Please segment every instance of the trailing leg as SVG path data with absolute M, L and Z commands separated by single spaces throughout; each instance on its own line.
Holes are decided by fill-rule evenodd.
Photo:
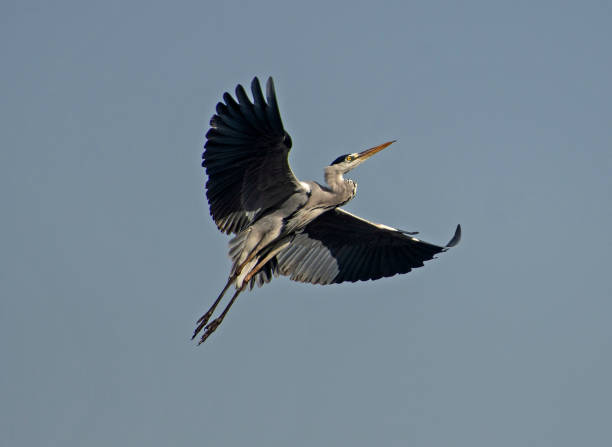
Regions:
M 234 294 L 226 307 L 220 315 L 215 319 L 209 323 L 204 327 L 204 331 L 198 344 L 199 345 L 203 343 L 218 327 L 222 322 L 231 307 L 239 294 L 245 289 L 246 283 L 244 283 L 242 287 L 236 290 Z
M 222 298 L 233 282 L 235 278 L 230 277 L 227 283 L 218 297 L 213 304 L 209 309 L 197 322 L 197 326 L 192 337 L 192 341 L 197 335 L 207 324 L 214 311 L 218 305 Z

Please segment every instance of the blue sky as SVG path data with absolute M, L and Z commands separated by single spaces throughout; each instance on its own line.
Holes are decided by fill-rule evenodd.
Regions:
M 2 71 L 0 182 L 3 208 L 0 277 L 0 335 L 3 357 L 0 379 L 0 444 L 5 445 L 105 446 L 110 445 L 369 445 L 540 446 L 611 445 L 612 355 L 610 252 L 612 173 L 612 8 L 605 2 L 252 2 L 32 2 L 5 2 L 0 6 Z M 255 77 L 274 76 L 283 122 L 295 142 L 289 159 L 298 178 L 322 181 L 322 168 L 342 153 L 359 151 L 394 138 L 399 141 L 349 174 L 359 185 L 357 197 L 345 207 L 356 215 L 419 233 L 424 240 L 444 244 L 460 222 L 464 231 L 463 243 L 412 273 L 378 281 L 324 287 L 294 283 L 282 278 L 240 297 L 223 325 L 205 345 L 197 348 L 189 340 L 195 322 L 224 285 L 228 272 L 227 241 L 208 216 L 200 158 L 208 122 L 222 94 Z

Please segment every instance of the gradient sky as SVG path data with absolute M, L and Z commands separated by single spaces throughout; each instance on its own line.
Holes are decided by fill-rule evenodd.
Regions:
M 439 2 L 133 1 L 81 2 L 4 1 L 0 6 L 1 101 L 0 166 L 1 221 L 0 299 L 0 445 L 13 446 L 205 445 L 214 446 L 544 446 L 612 446 L 612 290 L 610 257 L 612 220 L 612 6 L 600 1 Z M 420 234 L 424 240 L 444 244 L 460 222 L 465 232 L 461 244 L 412 273 L 378 281 L 322 287 L 291 282 L 284 277 L 239 298 L 222 327 L 200 348 L 189 341 L 195 322 L 220 291 L 228 275 L 227 237 L 218 232 L 208 213 L 200 157 L 208 122 L 222 93 L 255 77 L 274 76 L 283 121 L 295 144 L 289 158 L 298 177 L 322 181 L 322 168 L 342 153 L 359 151 L 394 138 L 399 141 L 349 174 L 359 183 L 358 196 L 345 208 L 358 215 Z

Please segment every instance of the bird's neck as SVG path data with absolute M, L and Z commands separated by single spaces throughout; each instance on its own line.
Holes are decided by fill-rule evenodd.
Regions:
M 330 190 L 336 192 L 342 189 L 345 182 L 342 172 L 332 168 L 334 166 L 329 166 L 325 168 L 324 175 L 324 179 Z
M 340 205 L 346 203 L 356 194 L 356 184 L 351 180 L 343 178 L 343 173 L 329 167 L 325 169 L 325 180 L 330 190 L 336 197 L 339 206 Z

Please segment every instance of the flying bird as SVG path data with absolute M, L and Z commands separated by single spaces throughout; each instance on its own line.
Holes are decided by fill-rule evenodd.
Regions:
M 241 85 L 236 86 L 235 99 L 226 92 L 210 121 L 202 158 L 207 175 L 206 192 L 211 214 L 220 232 L 236 235 L 228 242 L 232 266 L 226 285 L 210 308 L 198 321 L 192 339 L 202 332 L 199 344 L 205 341 L 219 326 L 242 291 L 270 282 L 274 276 L 282 275 L 296 281 L 321 285 L 378 279 L 408 272 L 458 243 L 461 236 L 461 227 L 457 225 L 454 237 L 444 246 L 437 246 L 417 239 L 414 232 L 407 232 L 358 217 L 341 208 L 356 195 L 357 183 L 342 176 L 394 142 L 390 141 L 363 151 L 340 156 L 324 169 L 325 185 L 312 181 L 299 181 L 289 166 L 288 155 L 293 143 L 282 123 L 272 78 L 268 78 L 265 99 L 257 77 L 251 82 L 252 102 Z M 226 292 L 233 284 L 235 291 L 225 308 L 214 320 L 210 320 Z

